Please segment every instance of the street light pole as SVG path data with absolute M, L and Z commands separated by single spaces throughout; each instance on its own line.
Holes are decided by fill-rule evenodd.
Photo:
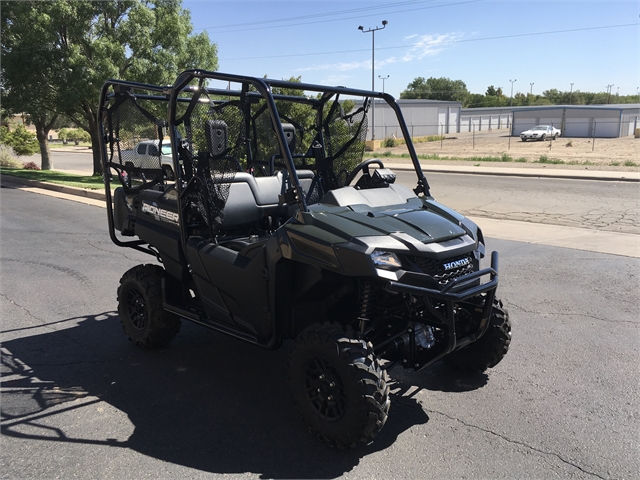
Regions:
M 365 33 L 372 32 L 372 91 L 376 90 L 375 89 L 375 31 L 381 30 L 385 28 L 388 23 L 385 19 L 382 22 L 382 27 L 369 28 L 365 31 L 363 26 L 359 26 L 358 29 Z M 372 108 L 372 113 L 371 117 L 372 121 L 372 140 L 375 140 L 375 99 L 373 99 Z
M 389 75 L 388 75 L 384 77 L 380 75 L 377 77 L 381 79 L 383 83 L 383 87 L 382 92 L 385 93 L 385 80 L 389 78 Z
M 532 88 L 534 84 L 534 82 L 530 82 L 531 89 L 530 91 L 530 95 L 532 95 Z
M 511 90 L 510 103 L 510 107 L 512 107 L 513 93 L 513 85 L 517 80 L 518 79 L 510 80 L 512 79 L 508 80 L 511 82 Z
M 570 83 L 571 87 L 570 92 L 570 105 L 572 105 L 572 88 L 574 83 Z
M 607 94 L 608 92 L 607 104 L 611 103 L 610 102 L 610 98 L 611 90 L 614 85 L 615 84 L 610 84 L 608 85 L 607 86 Z

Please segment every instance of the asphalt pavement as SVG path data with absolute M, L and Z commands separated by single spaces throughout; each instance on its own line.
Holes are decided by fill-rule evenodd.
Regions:
M 540 478 L 637 478 L 640 470 L 639 431 L 638 272 L 640 259 L 488 238 L 488 249 L 500 251 L 500 297 L 510 311 L 514 338 L 505 360 L 482 375 L 460 376 L 439 363 L 417 373 L 394 367 L 390 417 L 380 435 L 369 446 L 345 451 L 329 449 L 309 434 L 294 412 L 286 380 L 287 348 L 269 352 L 188 322 L 170 346 L 159 350 L 140 350 L 125 338 L 115 310 L 118 279 L 135 264 L 154 262 L 154 257 L 114 245 L 107 234 L 104 210 L 83 203 L 2 188 L 2 290 L 0 296 L 2 316 L 2 435 L 0 439 L 0 478 L 60 478 L 64 479 L 133 478 L 342 478 L 358 479 L 419 478 Z

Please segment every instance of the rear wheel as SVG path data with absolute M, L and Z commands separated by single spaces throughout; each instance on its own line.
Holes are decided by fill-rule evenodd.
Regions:
M 487 368 L 491 368 L 497 365 L 504 357 L 508 351 L 511 339 L 511 324 L 509 318 L 508 312 L 500 300 L 495 300 L 493 307 L 489 326 L 485 334 L 477 341 L 459 350 L 455 351 L 444 357 L 444 363 L 457 370 L 467 372 L 484 372 Z
M 557 140 L 558 136 L 557 132 L 555 135 L 554 133 L 553 140 Z
M 180 328 L 181 322 L 179 317 L 163 309 L 161 281 L 165 271 L 160 267 L 155 265 L 138 265 L 125 273 L 121 279 L 118 291 L 118 311 L 123 328 L 131 340 L 138 346 L 151 348 L 165 346 L 176 336 Z
M 303 331 L 298 337 L 289 361 L 289 378 L 296 407 L 312 433 L 330 445 L 344 448 L 369 443 L 383 427 L 387 419 L 390 403 L 386 372 L 380 365 L 371 344 L 357 338 L 350 329 L 346 331 L 339 325 L 327 323 L 323 325 L 315 324 Z

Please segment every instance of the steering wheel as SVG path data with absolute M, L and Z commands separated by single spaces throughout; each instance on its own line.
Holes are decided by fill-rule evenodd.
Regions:
M 358 173 L 362 170 L 365 175 L 370 176 L 369 171 L 369 166 L 373 164 L 377 164 L 380 168 L 384 168 L 384 165 L 381 160 L 374 158 L 363 161 L 357 165 L 346 178 L 345 185 L 346 186 L 350 185 Z

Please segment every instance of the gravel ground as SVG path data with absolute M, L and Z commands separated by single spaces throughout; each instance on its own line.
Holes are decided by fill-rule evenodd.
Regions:
M 540 168 L 585 169 L 640 171 L 640 140 L 631 136 L 609 139 L 566 138 L 562 137 L 554 141 L 537 142 L 531 141 L 523 142 L 517 137 L 509 138 L 503 130 L 502 132 L 475 133 L 463 133 L 446 136 L 443 142 L 414 143 L 417 154 L 436 155 L 443 157 L 471 158 L 467 161 L 441 159 L 420 161 L 424 165 L 432 164 L 443 165 L 447 164 L 460 165 L 477 165 L 481 161 L 469 157 L 499 157 L 505 154 L 513 158 L 513 162 L 489 162 L 493 166 L 527 168 Z M 407 153 L 406 145 L 393 148 L 382 148 L 379 152 L 390 152 L 394 154 Z M 560 161 L 565 163 L 544 163 L 539 161 L 542 156 L 547 156 L 547 162 Z M 389 159 L 390 164 L 394 161 Z

